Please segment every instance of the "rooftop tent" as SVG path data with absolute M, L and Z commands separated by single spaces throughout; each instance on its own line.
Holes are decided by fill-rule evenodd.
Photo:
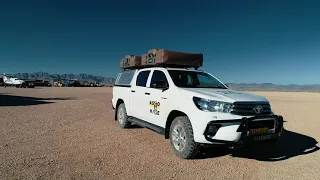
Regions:
M 142 66 L 161 65 L 175 66 L 182 67 L 201 67 L 203 64 L 203 54 L 199 53 L 193 53 L 179 52 L 162 49 L 150 49 L 147 54 L 142 55 L 142 59 L 141 64 Z
M 139 56 L 132 55 L 128 55 L 126 56 L 125 57 L 125 58 L 120 60 L 120 68 L 124 69 L 128 68 L 139 67 L 141 64 L 141 58 L 143 57 Z
M 125 56 L 125 58 L 120 60 L 120 68 L 125 69 L 137 69 L 146 67 L 157 66 L 170 67 L 191 68 L 189 67 L 197 68 L 201 67 L 203 64 L 203 54 L 199 53 L 194 53 L 180 52 L 162 49 L 150 49 L 147 54 L 143 54 L 142 56 L 129 55 Z

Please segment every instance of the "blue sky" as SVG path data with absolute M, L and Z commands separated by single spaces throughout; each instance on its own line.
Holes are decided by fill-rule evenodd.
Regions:
M 98 75 L 115 77 L 119 71 L 119 60 L 128 54 L 142 55 L 152 48 L 161 48 L 178 51 L 204 53 L 204 69 L 225 82 L 246 83 L 260 83 L 267 82 L 279 84 L 320 84 L 320 2 L 314 1 L 231 1 L 204 1 L 200 0 L 194 1 L 123 1 L 93 0 L 89 1 L 53 0 L 24 0 L 8 1 L 0 0 L 0 73 L 6 73 L 42 71 L 52 73 L 88 73 Z

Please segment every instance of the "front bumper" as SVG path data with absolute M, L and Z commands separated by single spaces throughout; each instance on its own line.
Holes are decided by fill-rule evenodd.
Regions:
M 111 104 L 113 111 L 115 108 L 115 100 L 113 96 L 111 100 Z
M 207 125 L 205 130 L 203 134 L 204 138 L 211 144 L 220 144 L 235 145 L 242 144 L 246 143 L 250 141 L 259 141 L 264 140 L 277 139 L 281 136 L 283 129 L 283 117 L 278 115 L 266 115 L 262 116 L 256 116 L 248 118 L 244 117 L 240 119 L 222 120 L 210 121 Z M 259 129 L 262 128 L 267 128 L 264 133 L 253 134 L 252 129 Z M 233 139 L 235 140 L 228 140 Z
M 115 108 L 113 104 L 113 101 L 111 101 L 111 104 L 113 111 Z

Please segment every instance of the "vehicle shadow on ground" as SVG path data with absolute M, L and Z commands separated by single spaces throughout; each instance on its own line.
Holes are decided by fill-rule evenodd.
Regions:
M 55 103 L 50 101 L 61 100 L 75 100 L 75 98 L 40 98 L 32 97 L 18 96 L 14 96 L 3 93 L 1 94 L 0 95 L 0 107 L 3 106 L 26 106 L 37 105 Z
M 210 147 L 205 148 L 202 150 L 203 152 L 199 159 L 212 158 L 221 156 L 230 155 L 233 157 L 253 159 L 260 161 L 280 161 L 289 159 L 297 156 L 304 155 L 316 152 L 320 149 L 317 145 L 318 142 L 313 138 L 308 136 L 293 132 L 292 131 L 284 130 L 283 135 L 279 141 L 275 145 L 258 144 L 247 146 L 241 149 L 231 150 L 225 147 L 220 147 L 216 148 Z
M 127 129 L 140 129 L 145 128 L 136 124 L 132 123 L 131 125 L 132 126 Z

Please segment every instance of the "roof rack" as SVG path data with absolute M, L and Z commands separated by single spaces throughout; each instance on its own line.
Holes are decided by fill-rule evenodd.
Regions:
M 185 69 L 190 68 L 194 68 L 195 70 L 199 70 L 197 69 L 201 66 L 191 66 L 185 65 L 169 64 L 152 64 L 148 65 L 142 65 L 134 67 L 130 67 L 122 68 L 121 69 L 125 70 L 140 69 L 149 68 L 156 67 L 171 68 L 183 68 Z

